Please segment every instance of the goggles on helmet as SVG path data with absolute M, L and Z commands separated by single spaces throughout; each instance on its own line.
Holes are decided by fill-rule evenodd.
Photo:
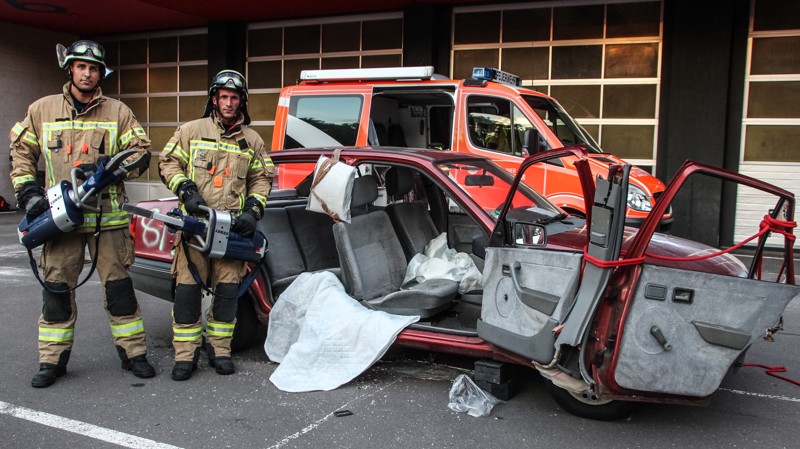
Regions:
M 93 56 L 100 61 L 104 61 L 105 57 L 105 50 L 101 45 L 95 42 L 86 40 L 81 40 L 73 43 L 67 50 L 67 55 L 82 56 Z
M 210 94 L 221 88 L 236 90 L 246 95 L 247 93 L 247 85 L 244 76 L 238 72 L 231 70 L 223 70 L 216 75 L 211 85 Z
M 111 74 L 113 70 L 109 70 L 105 62 L 105 50 L 101 45 L 93 41 L 87 40 L 80 40 L 73 43 L 67 48 L 60 44 L 57 44 L 56 49 L 59 66 L 63 69 L 67 67 L 72 60 L 83 60 L 99 64 L 102 69 L 102 76 L 107 76 Z

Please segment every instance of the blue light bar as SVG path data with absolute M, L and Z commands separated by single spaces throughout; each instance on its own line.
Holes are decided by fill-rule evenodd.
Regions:
M 474 67 L 472 73 L 472 79 L 493 81 L 514 86 L 521 86 L 521 79 L 516 75 L 493 68 L 487 67 Z

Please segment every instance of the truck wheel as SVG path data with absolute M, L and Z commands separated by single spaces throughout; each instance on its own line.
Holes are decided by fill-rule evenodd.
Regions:
M 247 349 L 252 346 L 256 338 L 260 324 L 254 309 L 254 304 L 252 298 L 249 293 L 245 293 L 239 300 L 237 308 L 237 320 L 235 325 L 233 337 L 231 343 L 231 348 L 232 352 L 236 352 Z
M 548 391 L 551 396 L 558 405 L 566 411 L 576 416 L 589 419 L 607 421 L 615 420 L 630 415 L 633 411 L 636 404 L 631 402 L 603 399 L 598 398 L 592 395 L 583 395 L 577 394 L 557 386 L 549 380 L 545 380 Z

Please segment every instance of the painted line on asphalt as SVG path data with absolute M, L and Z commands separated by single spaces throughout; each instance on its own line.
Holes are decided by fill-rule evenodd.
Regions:
M 311 423 L 299 431 L 287 436 L 275 444 L 266 449 L 277 449 L 310 432 L 321 425 L 330 418 L 334 416 L 334 412 L 332 412 Z M 397 383 L 401 379 L 396 379 L 390 383 L 374 391 L 351 400 L 336 409 L 337 410 L 341 410 L 345 409 L 350 405 L 372 396 Z
M 774 399 L 791 402 L 795 402 L 800 403 L 800 398 L 795 398 L 777 395 L 773 395 L 751 392 L 744 391 L 724 388 L 719 388 L 719 390 L 726 391 L 731 393 L 749 396 L 753 396 L 762 398 L 767 399 Z
M 7 415 L 66 431 L 129 448 L 156 449 L 180 449 L 179 447 L 166 444 L 105 428 L 79 421 L 15 405 L 0 401 L 0 414 Z

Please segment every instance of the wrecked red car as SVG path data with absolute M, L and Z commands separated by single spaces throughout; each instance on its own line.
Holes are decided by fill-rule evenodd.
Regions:
M 585 162 L 586 153 L 578 146 L 538 153 L 525 159 L 515 177 L 483 157 L 409 148 L 348 148 L 341 151 L 341 161 L 358 169 L 352 199 L 353 219 L 336 223 L 327 215 L 306 210 L 315 162 L 323 155 L 330 157 L 333 149 L 286 150 L 271 155 L 277 170 L 305 170 L 306 178 L 291 189 L 272 190 L 260 228 L 270 244 L 262 265 L 250 264 L 258 273 L 248 291 L 241 298 L 233 345 L 240 348 L 252 342 L 258 323 L 267 323 L 271 308 L 294 279 L 303 272 L 330 271 L 340 278 L 348 294 L 370 308 L 422 318 L 399 333 L 395 345 L 515 363 L 536 368 L 546 379 L 552 397 L 568 412 L 593 419 L 614 419 L 626 414 L 632 401 L 704 404 L 734 363 L 741 359 L 755 340 L 775 331 L 786 306 L 800 291 L 795 284 L 792 258 L 794 198 L 790 192 L 745 176 L 689 161 L 675 176 L 639 230 L 624 227 L 630 166 L 614 166 L 595 183 Z M 658 222 L 687 178 L 706 176 L 754 189 L 774 198 L 751 244 L 753 262 L 749 267 L 729 253 L 699 243 L 655 232 Z M 444 232 L 448 249 L 468 255 L 481 274 L 480 284 L 467 291 L 405 290 L 400 270 Z M 136 263 L 130 270 L 137 289 L 171 301 L 173 287 L 169 272 L 174 235 L 158 221 L 136 216 L 131 225 L 135 240 Z M 569 216 L 529 186 L 528 168 L 565 155 L 575 156 L 585 194 L 587 218 Z M 770 233 L 785 240 L 784 269 L 778 280 L 760 280 L 759 264 Z M 142 202 L 140 207 L 164 213 L 177 205 L 175 199 Z M 502 204 L 495 204 L 497 196 L 507 198 Z

